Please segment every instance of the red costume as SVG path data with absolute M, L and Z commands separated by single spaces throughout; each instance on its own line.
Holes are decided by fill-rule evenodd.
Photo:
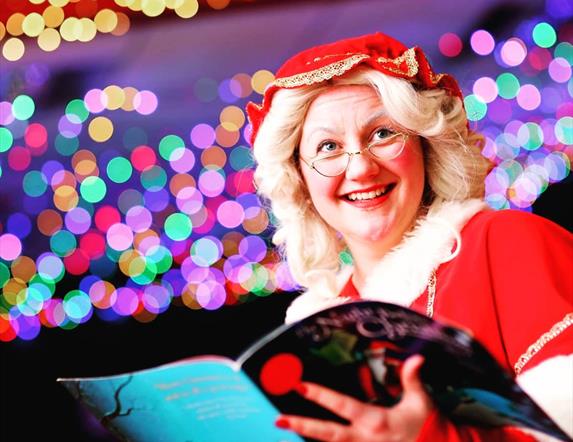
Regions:
M 397 286 L 406 278 L 418 279 L 427 286 L 427 270 L 418 271 L 415 259 L 431 264 L 436 276 L 432 317 L 468 330 L 485 345 L 502 366 L 516 375 L 519 383 L 553 419 L 568 431 L 568 418 L 572 414 L 573 390 L 562 382 L 573 375 L 573 275 L 570 270 L 573 259 L 573 234 L 541 217 L 518 211 L 480 211 L 474 215 L 478 207 L 469 202 L 454 205 L 420 221 L 414 232 L 374 269 L 363 296 L 359 295 L 348 277 L 348 271 L 341 272 L 346 282 L 337 297 L 321 296 L 317 290 L 310 290 L 295 301 L 288 313 L 290 320 L 356 297 L 401 303 L 427 314 L 428 288 L 424 287 L 422 293 L 415 296 L 407 291 L 387 297 L 383 285 Z M 465 426 L 455 426 L 435 412 L 427 421 L 418 441 L 487 441 L 496 440 L 521 441 L 544 440 L 539 434 L 536 439 L 519 430 L 510 428 L 489 430 Z M 448 220 L 454 227 L 457 222 L 461 237 L 452 248 L 460 250 L 455 258 L 445 262 L 440 250 L 455 236 L 434 219 Z M 401 261 L 406 269 L 404 275 L 396 275 Z M 392 271 L 383 274 L 385 265 Z

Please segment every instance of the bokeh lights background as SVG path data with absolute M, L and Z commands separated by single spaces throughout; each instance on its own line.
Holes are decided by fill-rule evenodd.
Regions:
M 68 57 L 64 63 L 87 76 L 87 80 L 74 85 L 57 100 L 52 89 L 67 77 L 57 76 L 62 64 L 49 62 L 69 51 L 87 51 L 102 38 L 124 40 L 138 27 L 169 26 L 193 18 L 186 25 L 190 32 L 204 9 L 206 18 L 214 27 L 225 9 L 248 3 L 249 14 L 256 18 L 258 2 L 174 0 L 44 0 L 5 1 L 0 29 L 2 75 L 0 111 L 0 341 L 34 340 L 44 328 L 74 329 L 96 316 L 107 322 L 130 316 L 146 324 L 173 306 L 195 310 L 213 310 L 297 288 L 270 242 L 273 218 L 256 195 L 252 181 L 253 163 L 247 141 L 250 130 L 243 108 L 249 99 L 258 102 L 280 61 L 293 52 L 287 44 L 282 52 L 273 44 L 261 50 L 253 69 L 244 72 L 227 57 L 224 69 L 213 75 L 187 63 L 164 65 L 162 69 L 195 70 L 181 91 L 168 84 L 150 90 L 137 78 L 107 79 L 104 71 L 90 77 L 89 69 Z M 487 179 L 486 199 L 491 208 L 528 210 L 549 185 L 568 178 L 573 157 L 573 23 L 573 2 L 566 0 L 547 0 L 531 15 L 502 32 L 480 27 L 464 30 L 443 28 L 429 41 L 381 27 L 354 31 L 350 36 L 382 29 L 409 45 L 418 44 L 428 52 L 436 70 L 457 74 L 465 96 L 465 105 L 471 125 L 487 135 L 483 154 L 496 164 Z M 215 42 L 207 51 L 217 66 L 218 47 Z M 147 63 L 162 63 L 160 54 L 149 54 Z M 265 52 L 278 54 L 267 65 Z M 336 2 L 360 8 L 359 2 Z M 245 38 L 245 52 L 254 43 Z M 186 100 L 176 101 L 180 92 Z

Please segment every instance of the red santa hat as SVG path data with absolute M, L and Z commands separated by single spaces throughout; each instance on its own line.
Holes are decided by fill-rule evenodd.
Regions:
M 431 89 L 440 88 L 446 90 L 448 94 L 463 99 L 462 93 L 456 80 L 448 74 L 435 74 L 422 50 L 418 47 L 408 48 L 397 40 L 381 33 L 340 40 L 336 42 L 310 48 L 299 53 L 288 60 L 280 67 L 273 82 L 268 85 L 263 96 L 263 102 L 259 105 L 252 102 L 248 103 L 246 108 L 249 119 L 252 125 L 251 144 L 254 144 L 258 131 L 272 104 L 273 96 L 278 89 L 291 89 L 320 83 L 345 74 L 360 66 L 364 65 L 390 76 L 406 79 L 420 89 Z

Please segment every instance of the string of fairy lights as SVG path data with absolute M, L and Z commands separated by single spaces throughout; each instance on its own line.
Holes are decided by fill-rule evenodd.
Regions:
M 26 47 L 35 44 L 43 51 L 50 52 L 57 50 L 63 42 L 90 42 L 99 34 L 106 34 L 121 36 L 127 33 L 131 26 L 130 14 L 141 14 L 145 17 L 152 18 L 171 13 L 183 19 L 195 18 L 200 6 L 198 0 L 6 0 L 6 7 L 9 14 L 5 22 L 0 21 L 0 35 L 1 55 L 5 60 L 12 61 L 20 60 L 26 52 Z M 206 0 L 206 4 L 212 9 L 219 10 L 224 9 L 230 4 L 231 0 Z M 27 4 L 29 11 L 21 12 L 23 3 Z
M 0 341 L 36 339 L 42 328 L 72 329 L 96 316 L 107 321 L 129 316 L 146 323 L 173 305 L 212 310 L 278 291 L 296 289 L 286 264 L 282 263 L 269 240 L 274 218 L 257 196 L 252 182 L 253 162 L 247 142 L 250 130 L 243 108 L 248 99 L 259 102 L 266 85 L 274 78 L 270 71 L 260 70 L 251 74 L 239 73 L 220 81 L 201 77 L 191 87 L 197 102 L 219 109 L 218 120 L 194 123 L 185 133 L 157 134 L 145 131 L 146 121 L 161 116 L 161 95 L 127 85 L 102 85 L 66 102 L 56 122 L 44 122 L 34 94 L 17 93 L 10 100 L 0 101 L 0 188 L 10 188 L 10 209 L 0 211 Z M 498 41 L 485 29 L 474 30 L 467 42 L 451 32 L 443 35 L 436 44 L 441 56 L 454 59 L 465 51 L 473 57 L 493 60 L 491 70 L 460 77 L 469 119 L 486 137 L 483 153 L 496 164 L 486 181 L 486 200 L 492 207 L 528 210 L 547 186 L 569 176 L 573 154 L 573 76 L 573 27 L 568 21 L 573 15 L 554 1 L 547 2 L 545 15 L 521 24 L 512 37 Z M 25 84 L 39 86 L 49 75 L 34 64 L 22 76 Z M 184 3 L 164 1 L 166 9 Z M 50 0 L 50 7 L 61 7 Z

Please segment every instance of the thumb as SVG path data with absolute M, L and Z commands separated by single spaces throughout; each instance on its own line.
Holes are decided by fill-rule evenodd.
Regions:
M 401 373 L 401 380 L 405 396 L 407 394 L 425 392 L 423 384 L 420 378 L 420 370 L 425 361 L 424 357 L 418 354 L 410 357 L 404 363 Z

